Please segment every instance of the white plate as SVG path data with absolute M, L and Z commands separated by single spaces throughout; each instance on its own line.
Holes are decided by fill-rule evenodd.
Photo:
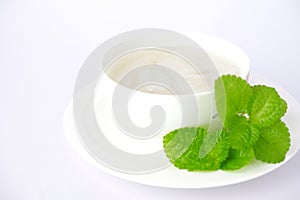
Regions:
M 199 172 L 188 172 L 184 170 L 180 170 L 172 166 L 170 166 L 154 173 L 134 175 L 132 174 L 121 173 L 106 167 L 94 159 L 85 149 L 82 145 L 76 131 L 76 127 L 74 121 L 71 103 L 66 110 L 64 120 L 65 135 L 76 151 L 86 160 L 99 169 L 110 174 L 126 180 L 148 185 L 172 188 L 207 188 L 228 185 L 247 181 L 266 174 L 280 167 L 296 154 L 300 147 L 300 126 L 299 122 L 300 118 L 300 106 L 296 100 L 287 92 L 282 88 L 258 75 L 250 74 L 250 84 L 265 84 L 276 88 L 279 93 L 288 103 L 288 110 L 283 120 L 287 125 L 291 134 L 291 146 L 284 161 L 278 164 L 268 164 L 256 161 L 239 170 L 233 171 Z

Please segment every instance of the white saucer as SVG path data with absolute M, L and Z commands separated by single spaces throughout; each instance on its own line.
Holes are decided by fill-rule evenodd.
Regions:
M 76 127 L 74 121 L 72 107 L 72 102 L 65 111 L 64 120 L 64 128 L 66 137 L 73 147 L 81 157 L 96 167 L 105 172 L 126 180 L 148 185 L 172 188 L 207 188 L 228 185 L 247 181 L 266 174 L 276 169 L 284 164 L 296 154 L 300 147 L 300 124 L 298 123 L 300 119 L 300 106 L 296 100 L 287 92 L 282 88 L 260 76 L 255 74 L 251 74 L 249 82 L 252 84 L 264 84 L 270 86 L 275 87 L 279 93 L 288 103 L 288 110 L 283 120 L 287 125 L 291 134 L 291 146 L 284 161 L 278 164 L 268 164 L 257 161 L 255 161 L 242 169 L 230 172 L 223 171 L 209 172 L 188 172 L 184 170 L 180 170 L 172 166 L 170 166 L 159 171 L 147 174 L 141 174 L 135 175 L 118 172 L 107 167 L 96 161 L 85 149 L 81 143 L 77 133 Z

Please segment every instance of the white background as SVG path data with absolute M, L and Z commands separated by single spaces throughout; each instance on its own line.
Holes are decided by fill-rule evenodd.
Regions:
M 78 71 L 88 54 L 106 39 L 116 34 L 132 29 L 149 27 L 164 28 L 182 32 L 206 33 L 220 37 L 235 43 L 247 52 L 251 60 L 251 70 L 262 75 L 288 90 L 299 102 L 300 98 L 299 71 L 300 63 L 300 1 L 295 0 L 269 1 L 215 1 L 194 1 L 158 0 L 138 1 L 122 0 L 118 1 L 82 0 L 60 0 L 42 1 L 0 0 L 0 7 L 0 196 L 0 200 L 73 199 L 131 199 L 238 199 L 296 199 L 300 194 L 300 157 L 299 153 L 283 167 L 265 176 L 240 184 L 212 189 L 180 190 L 151 187 L 128 182 L 104 173 L 82 160 L 72 149 L 64 137 L 62 122 L 63 112 L 72 96 L 73 88 Z

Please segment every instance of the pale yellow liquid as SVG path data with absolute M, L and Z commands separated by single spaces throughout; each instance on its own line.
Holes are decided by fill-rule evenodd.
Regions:
M 157 49 L 141 49 L 143 50 L 138 50 L 127 53 L 114 60 L 108 67 L 106 71 L 107 75 L 116 82 L 120 82 L 121 79 L 132 70 L 136 69 L 141 66 L 148 65 L 161 65 L 169 68 L 175 72 L 179 75 L 189 84 L 193 91 L 193 92 L 198 93 L 210 91 L 214 85 L 209 85 L 209 83 L 213 83 L 216 78 L 221 75 L 226 74 L 230 74 L 239 75 L 240 71 L 238 67 L 228 60 L 220 55 L 217 55 L 211 52 L 208 52 L 210 58 L 212 62 L 215 67 L 209 68 L 198 69 L 194 67 L 190 62 L 185 59 L 171 52 L 163 50 Z M 137 85 L 132 86 L 132 89 L 136 89 L 143 92 L 163 94 L 170 94 L 172 93 L 169 89 L 162 87 L 157 84 L 150 84 L 139 88 Z M 168 80 L 172 85 L 181 83 L 175 83 L 172 77 L 167 76 L 163 77 L 163 74 L 159 74 L 164 80 Z M 133 82 L 137 83 L 139 78 L 140 79 L 148 75 L 144 73 L 143 75 L 131 78 Z M 179 91 L 180 94 L 185 94 L 185 91 Z M 206 60 L 202 62 L 208 62 Z

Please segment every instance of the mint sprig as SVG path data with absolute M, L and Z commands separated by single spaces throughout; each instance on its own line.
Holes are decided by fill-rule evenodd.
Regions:
M 223 125 L 223 129 L 212 132 L 207 132 L 204 128 L 198 127 L 181 128 L 165 135 L 163 140 L 165 153 L 169 159 L 176 167 L 190 171 L 209 170 L 234 170 L 239 169 L 250 163 L 254 158 L 267 163 L 278 163 L 284 160 L 287 152 L 290 146 L 290 135 L 285 123 L 281 121 L 282 116 L 287 112 L 287 105 L 274 88 L 261 85 L 251 86 L 244 80 L 239 77 L 232 75 L 225 75 L 215 80 L 215 97 L 217 110 Z

